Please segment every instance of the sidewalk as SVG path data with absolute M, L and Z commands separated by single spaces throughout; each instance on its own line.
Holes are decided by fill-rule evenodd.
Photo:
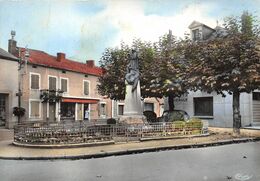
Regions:
M 244 142 L 253 141 L 259 141 L 260 131 L 256 131 L 253 133 L 247 130 L 245 131 L 241 131 L 241 136 L 237 137 L 231 136 L 232 129 L 220 128 L 210 128 L 211 131 L 215 131 L 209 136 L 202 137 L 184 138 L 163 140 L 149 141 L 139 142 L 117 143 L 112 145 L 94 146 L 90 147 L 68 148 L 54 148 L 41 148 L 43 149 L 36 148 L 20 147 L 12 145 L 13 140 L 9 138 L 12 134 L 12 131 L 9 131 L 9 136 L 5 131 L 5 140 L 0 140 L 0 159 L 68 159 L 93 158 L 117 155 L 137 153 L 170 149 L 178 149 L 198 147 L 213 146 L 227 144 Z
M 4 128 L 0 128 L 0 141 L 8 140 L 12 140 L 14 135 L 13 132 L 12 128 L 11 130 Z

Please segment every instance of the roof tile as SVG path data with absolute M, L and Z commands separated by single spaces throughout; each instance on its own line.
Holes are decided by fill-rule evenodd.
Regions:
M 57 57 L 46 53 L 46 52 L 38 50 L 29 49 L 29 57 L 28 62 L 32 64 L 40 65 L 58 69 L 72 71 L 81 73 L 85 74 L 89 74 L 99 76 L 102 74 L 102 69 L 99 67 L 93 66 L 95 67 L 90 67 L 90 66 L 84 63 L 79 62 L 67 59 L 66 58 L 59 62 L 58 60 L 57 62 Z M 21 55 L 24 56 L 25 50 L 25 48 L 20 48 Z

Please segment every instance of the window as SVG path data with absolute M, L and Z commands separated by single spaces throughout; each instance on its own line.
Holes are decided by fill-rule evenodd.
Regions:
M 30 101 L 30 118 L 39 118 L 40 116 L 40 101 Z
M 49 76 L 49 90 L 56 90 L 56 84 L 57 80 L 56 77 L 53 77 Z
M 0 94 L 0 126 L 5 126 L 6 114 L 6 96 L 4 94 Z
M 61 104 L 61 109 L 60 107 L 61 113 L 61 118 L 64 119 L 74 119 L 75 117 L 75 103 L 71 103 L 63 102 Z
M 30 88 L 33 89 L 40 89 L 40 84 L 39 86 L 40 82 L 40 75 L 38 74 L 31 74 L 30 77 L 30 84 L 31 82 Z
M 68 79 L 62 78 L 61 79 L 61 91 L 65 92 L 66 94 L 68 91 Z
M 118 115 L 123 115 L 124 111 L 124 105 L 118 105 Z
M 84 95 L 89 95 L 89 89 L 90 85 L 89 87 L 89 81 L 84 81 Z
M 152 103 L 144 103 L 144 111 L 154 111 L 154 104 Z
M 253 100 L 255 100 L 260 101 L 260 92 L 253 92 Z
M 192 30 L 192 36 L 194 41 L 201 39 L 200 38 L 200 36 L 199 29 L 194 29 L 196 30 Z
M 100 106 L 100 116 L 102 117 L 106 116 L 106 104 L 105 103 L 101 103 Z
M 213 116 L 213 97 L 198 97 L 194 98 L 194 115 L 197 116 Z

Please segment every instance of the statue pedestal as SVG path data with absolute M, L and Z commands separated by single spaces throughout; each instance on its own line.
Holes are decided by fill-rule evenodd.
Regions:
M 141 115 L 136 115 L 126 116 L 124 115 L 120 117 L 119 122 L 120 123 L 126 125 L 142 125 L 146 123 L 147 121 L 145 116 Z
M 143 111 L 141 103 L 140 80 L 137 85 L 137 87 L 133 92 L 132 89 L 132 85 L 130 85 L 126 83 L 126 91 L 125 102 L 124 111 L 124 115 L 120 117 L 119 122 L 119 123 L 131 125 L 138 125 L 146 123 L 146 118 L 143 114 Z

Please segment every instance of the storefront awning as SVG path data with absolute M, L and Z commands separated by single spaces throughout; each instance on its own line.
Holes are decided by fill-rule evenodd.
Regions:
M 90 99 L 86 99 L 72 98 L 62 98 L 62 102 L 73 103 L 85 103 L 94 104 L 98 103 L 99 100 Z

